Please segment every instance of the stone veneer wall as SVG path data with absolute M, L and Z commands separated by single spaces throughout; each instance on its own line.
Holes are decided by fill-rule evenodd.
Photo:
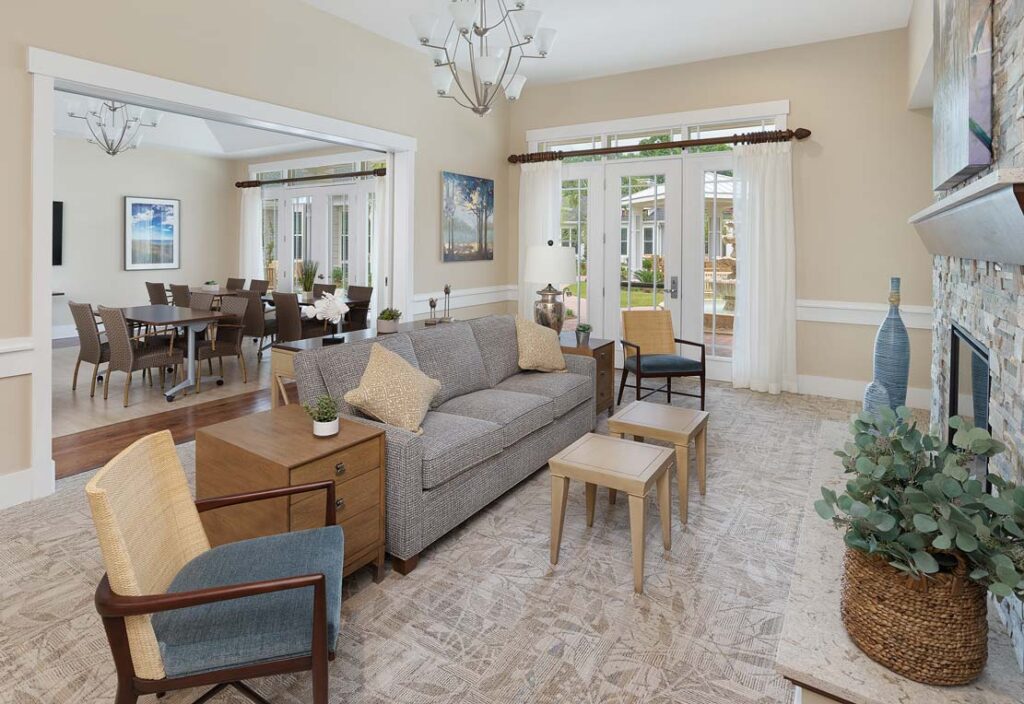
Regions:
M 933 337 L 931 422 L 936 427 L 945 427 L 949 389 L 949 350 L 951 343 L 950 323 L 957 322 L 988 349 L 991 374 L 990 419 L 993 435 L 1007 445 L 1009 452 L 993 461 L 990 469 L 1009 479 L 1024 483 L 1024 267 L 936 255 L 933 268 Z M 1024 104 L 1024 0 L 993 0 L 993 114 L 994 168 L 1024 167 L 1024 121 L 1021 114 Z M 1008 597 L 998 607 L 1001 618 L 1011 631 L 1019 667 L 1024 671 L 1024 602 Z

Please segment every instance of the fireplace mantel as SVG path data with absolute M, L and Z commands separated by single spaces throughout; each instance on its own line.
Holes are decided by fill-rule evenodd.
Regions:
M 1005 168 L 997 170 L 936 202 L 912 216 L 909 220 L 930 252 L 934 254 L 1020 265 L 1024 265 L 1024 168 Z

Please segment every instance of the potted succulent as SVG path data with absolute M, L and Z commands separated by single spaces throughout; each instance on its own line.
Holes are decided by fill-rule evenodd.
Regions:
M 577 325 L 575 332 L 577 344 L 577 347 L 586 347 L 589 343 L 592 328 L 591 324 L 581 323 Z
M 208 280 L 203 283 L 202 288 L 207 291 L 215 292 L 219 290 L 219 283 L 215 280 Z
M 311 292 L 317 279 L 319 264 L 316 260 L 304 259 L 299 265 L 297 276 L 298 281 L 303 292 Z
M 908 409 L 882 407 L 876 415 L 865 412 L 852 418 L 852 439 L 837 453 L 849 478 L 839 493 L 826 485 L 814 507 L 820 516 L 845 531 L 846 552 L 841 603 L 842 620 L 852 640 L 870 657 L 905 677 L 930 684 L 951 685 L 969 682 L 980 674 L 987 658 L 986 590 L 1000 600 L 1011 594 L 1024 595 L 1024 489 L 993 474 L 984 475 L 979 459 L 999 454 L 1006 448 L 988 433 L 957 417 L 951 419 L 952 443 L 918 429 Z M 986 492 L 986 477 L 994 490 Z
M 338 409 L 336 401 L 330 395 L 321 395 L 311 403 L 306 403 L 303 407 L 313 421 L 313 435 L 319 437 L 327 437 L 335 435 L 339 432 L 339 426 Z
M 391 307 L 381 310 L 378 315 L 376 328 L 378 334 L 396 333 L 398 329 L 398 323 L 401 316 L 401 311 Z

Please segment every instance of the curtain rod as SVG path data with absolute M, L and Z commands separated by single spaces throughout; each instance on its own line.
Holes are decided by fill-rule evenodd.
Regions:
M 337 174 L 326 174 L 301 177 L 266 180 L 257 180 L 239 181 L 234 184 L 238 188 L 251 188 L 269 185 L 283 184 L 323 180 L 335 180 L 345 178 L 350 178 L 368 176 L 386 176 L 386 168 L 378 168 L 362 171 Z
M 570 157 L 617 154 L 652 151 L 710 145 L 729 144 L 780 142 L 805 139 L 811 135 L 811 131 L 804 128 L 756 132 L 752 132 L 716 138 L 691 139 L 666 142 L 614 147 L 595 148 L 582 150 L 537 152 L 508 156 L 508 162 L 513 164 L 552 161 Z

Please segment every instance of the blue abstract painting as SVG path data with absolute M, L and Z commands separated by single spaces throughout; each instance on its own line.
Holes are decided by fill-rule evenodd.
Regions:
M 179 268 L 180 222 L 180 201 L 175 199 L 163 199 L 132 197 L 125 197 L 125 270 L 170 269 Z

